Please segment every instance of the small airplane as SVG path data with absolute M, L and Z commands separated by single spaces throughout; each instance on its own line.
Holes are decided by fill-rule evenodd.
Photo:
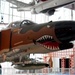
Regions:
M 16 5 L 16 7 L 12 7 L 10 8 L 15 8 L 19 11 L 32 11 L 30 12 L 34 14 L 43 13 L 49 15 L 53 15 L 55 11 L 55 9 L 61 7 L 72 3 L 75 2 L 75 0 L 33 0 L 33 1 L 29 3 L 21 2 L 23 1 L 13 0 L 5 0 L 7 1 L 15 5 Z

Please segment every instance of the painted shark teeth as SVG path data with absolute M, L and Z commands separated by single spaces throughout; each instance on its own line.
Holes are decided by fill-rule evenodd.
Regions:
M 50 50 L 59 50 L 59 47 L 57 46 L 58 47 L 52 46 L 40 45 Z
M 41 37 L 36 41 L 46 40 L 49 39 L 53 39 L 53 37 L 48 35 L 45 35 Z
M 39 42 L 39 44 L 47 49 L 52 50 L 59 50 L 59 47 L 57 46 L 51 46 L 49 44 L 49 46 L 41 43 L 44 43 L 46 41 L 53 41 L 53 37 L 48 35 L 45 35 L 36 40 L 36 42 Z
M 50 46 L 46 46 L 44 45 L 42 46 L 50 50 L 59 50 L 59 47 Z
M 44 47 L 50 50 L 59 50 L 59 47 L 57 46 L 58 47 L 52 46 L 41 45 Z

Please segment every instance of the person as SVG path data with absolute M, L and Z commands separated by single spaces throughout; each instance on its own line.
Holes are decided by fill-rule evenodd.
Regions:
M 0 75 L 2 74 L 2 67 L 0 63 Z
M 50 57 L 48 62 L 49 62 L 50 73 L 51 71 L 52 73 L 53 64 L 52 57 Z
M 50 68 L 54 67 L 53 66 L 53 62 L 51 57 L 50 56 L 49 63 Z

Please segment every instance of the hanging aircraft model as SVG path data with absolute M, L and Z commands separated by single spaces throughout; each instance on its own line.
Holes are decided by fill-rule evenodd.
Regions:
M 34 0 L 28 4 L 24 2 L 16 0 L 5 0 L 15 5 L 17 6 L 15 7 L 11 7 L 14 8 L 15 8 L 19 11 L 30 11 L 35 14 L 42 13 L 49 15 L 53 15 L 55 11 L 55 9 L 61 7 L 72 3 L 75 2 L 75 0 Z

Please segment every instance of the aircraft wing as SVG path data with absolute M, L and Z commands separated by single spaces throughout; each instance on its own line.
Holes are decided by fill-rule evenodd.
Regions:
M 33 8 L 35 8 L 35 12 L 36 10 L 37 12 L 38 13 L 44 10 L 48 9 L 52 10 L 50 9 L 55 9 L 66 5 L 71 3 L 75 2 L 75 0 L 54 0 L 50 1 L 52 0 L 47 0 L 47 1 L 40 4 L 41 3 L 36 4 Z
M 32 6 L 27 6 L 29 7 L 19 7 L 18 6 L 17 11 L 31 11 Z
M 72 3 L 63 7 L 68 8 L 74 10 L 75 10 L 75 2 L 73 3 Z
M 14 7 L 14 6 L 10 8 L 17 9 L 17 11 L 31 11 L 31 7 L 30 6 L 25 8 L 26 7 Z
M 11 3 L 17 6 L 18 7 L 10 7 L 13 8 L 21 9 L 21 11 L 24 7 L 25 8 L 27 9 L 25 10 L 30 10 L 30 9 L 32 5 L 33 4 L 28 4 L 21 1 L 13 0 L 5 0 L 8 1 L 10 3 Z M 26 7 L 27 7 L 28 8 L 26 8 Z
M 69 4 L 75 2 L 75 0 L 48 0 L 44 2 L 42 0 L 37 3 L 36 2 L 38 1 L 33 1 L 33 2 L 28 4 L 20 1 L 14 0 L 6 0 L 9 2 L 17 6 L 18 7 L 13 7 L 11 8 L 15 8 L 19 11 L 32 11 L 30 12 L 35 14 L 38 13 L 43 13 L 49 15 L 53 15 L 55 11 L 55 9 Z
M 20 1 L 14 0 L 5 0 L 8 1 L 10 3 L 11 3 L 19 7 L 23 7 L 30 6 L 28 4 Z

